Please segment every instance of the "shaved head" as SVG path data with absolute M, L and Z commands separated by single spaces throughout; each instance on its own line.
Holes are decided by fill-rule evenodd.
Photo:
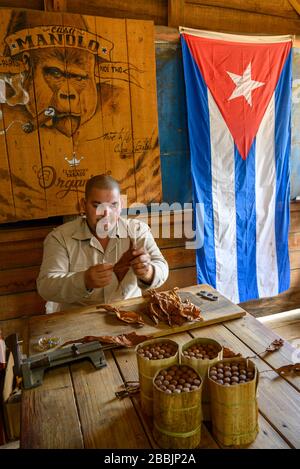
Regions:
M 88 180 L 85 187 L 85 198 L 88 199 L 88 197 L 93 188 L 111 190 L 117 189 L 120 194 L 120 187 L 117 181 L 112 177 L 106 174 L 102 174 L 93 177 Z

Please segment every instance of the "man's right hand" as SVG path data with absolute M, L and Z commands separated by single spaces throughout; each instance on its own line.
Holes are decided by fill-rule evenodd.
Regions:
M 113 265 L 108 263 L 104 264 L 98 264 L 91 267 L 85 271 L 84 277 L 85 285 L 88 290 L 95 288 L 102 288 L 109 285 L 112 281 Z

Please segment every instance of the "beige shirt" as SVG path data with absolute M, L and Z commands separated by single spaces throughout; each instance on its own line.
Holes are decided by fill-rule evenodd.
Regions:
M 87 305 L 103 303 L 110 303 L 117 300 L 141 296 L 143 290 L 160 287 L 166 280 L 169 272 L 168 265 L 161 253 L 152 235 L 148 225 L 136 219 L 127 220 L 121 217 L 118 222 L 117 233 L 119 237 L 111 237 L 105 251 L 100 243 L 90 230 L 85 220 L 79 218 L 55 228 L 46 238 L 44 242 L 44 253 L 41 267 L 37 282 L 37 288 L 40 295 L 47 301 L 46 312 L 59 311 L 82 305 Z M 150 286 L 138 280 L 131 267 L 120 284 L 114 272 L 111 284 L 103 288 L 95 288 L 89 293 L 85 286 L 84 273 L 90 266 L 105 263 L 115 264 L 130 247 L 130 238 L 136 240 L 137 248 L 144 247 L 151 257 L 151 263 L 154 268 L 154 277 Z

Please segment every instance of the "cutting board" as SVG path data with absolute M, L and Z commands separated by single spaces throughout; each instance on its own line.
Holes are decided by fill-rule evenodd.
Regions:
M 198 285 L 185 288 L 179 290 L 181 297 L 187 297 L 195 304 L 200 307 L 204 321 L 187 322 L 180 326 L 176 326 L 170 327 L 166 324 L 160 323 L 156 326 L 146 314 L 141 313 L 145 323 L 143 327 L 127 324 L 121 321 L 112 313 L 96 308 L 95 306 L 78 308 L 63 312 L 40 316 L 31 317 L 29 323 L 29 356 L 38 352 L 36 346 L 40 337 L 44 336 L 51 337 L 55 336 L 60 337 L 63 342 L 80 338 L 84 336 L 91 335 L 97 336 L 104 335 L 116 335 L 129 333 L 134 331 L 138 334 L 156 337 L 160 337 L 214 324 L 242 317 L 246 314 L 246 311 L 230 301 L 213 288 L 208 285 Z M 141 311 L 146 305 L 147 302 L 144 298 L 140 297 L 114 303 L 115 306 L 125 310 Z M 217 301 L 210 301 L 194 295 L 201 290 L 209 290 L 219 297 Z

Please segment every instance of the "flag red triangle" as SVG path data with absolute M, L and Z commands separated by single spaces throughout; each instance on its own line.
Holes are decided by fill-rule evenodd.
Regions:
M 272 96 L 291 47 L 291 41 L 275 43 L 231 42 L 220 40 L 204 38 L 187 34 L 183 34 L 196 63 L 231 133 L 238 150 L 242 158 L 246 159 L 268 105 Z

